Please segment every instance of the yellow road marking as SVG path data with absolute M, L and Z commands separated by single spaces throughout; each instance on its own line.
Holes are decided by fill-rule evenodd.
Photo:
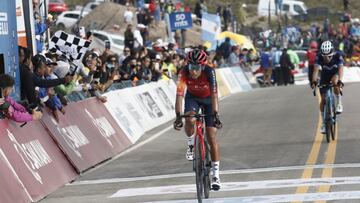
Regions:
M 312 146 L 306 165 L 315 165 L 317 161 L 318 156 L 320 149 L 321 144 L 324 136 L 321 134 L 320 130 L 322 122 L 321 114 L 319 111 L 319 116 L 317 129 L 315 139 Z M 309 179 L 312 177 L 313 171 L 313 167 L 309 167 L 305 168 L 302 175 L 302 179 Z M 302 193 L 306 193 L 308 190 L 309 186 L 300 186 L 302 187 L 298 187 L 296 191 L 297 194 Z M 320 100 L 321 98 L 318 93 L 318 103 L 320 103 Z
M 324 164 L 333 164 L 335 161 L 336 150 L 338 134 L 338 125 L 337 123 L 335 135 L 335 140 L 331 142 L 330 143 L 329 147 L 328 147 L 326 159 Z M 322 172 L 322 178 L 327 178 L 332 177 L 333 171 L 333 169 L 328 167 L 326 168 L 324 168 Z M 323 185 L 318 188 L 317 192 L 329 192 L 331 185 Z M 327 201 L 325 201 L 315 201 L 318 203 L 323 203 Z

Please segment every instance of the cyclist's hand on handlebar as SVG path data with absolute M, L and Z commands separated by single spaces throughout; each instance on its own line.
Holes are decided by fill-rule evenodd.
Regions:
M 218 129 L 221 129 L 222 127 L 222 122 L 220 121 L 219 114 L 216 112 L 214 112 L 214 127 Z
M 316 81 L 312 81 L 311 84 L 311 88 L 314 89 L 318 84 L 318 82 Z
M 344 83 L 340 80 L 338 80 L 337 84 L 340 88 L 344 87 Z
M 176 119 L 173 124 L 174 129 L 176 130 L 180 130 L 183 126 L 182 118 L 181 118 L 179 114 L 178 116 L 177 114 Z

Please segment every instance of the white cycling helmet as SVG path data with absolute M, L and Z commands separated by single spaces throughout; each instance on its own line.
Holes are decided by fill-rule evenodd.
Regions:
M 322 43 L 320 49 L 322 55 L 332 55 L 334 52 L 334 47 L 331 41 L 326 41 Z

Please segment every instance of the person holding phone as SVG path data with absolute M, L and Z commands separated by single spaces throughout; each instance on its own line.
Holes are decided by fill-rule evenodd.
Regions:
M 15 82 L 13 78 L 10 76 L 6 74 L 2 74 L 1 76 L 0 74 L 0 111 L 2 115 L 6 118 L 10 119 L 17 122 L 27 122 L 35 120 L 40 120 L 42 116 L 42 112 L 35 110 L 37 109 L 32 110 L 32 114 L 28 113 L 25 107 L 19 104 L 9 96 L 12 91 Z

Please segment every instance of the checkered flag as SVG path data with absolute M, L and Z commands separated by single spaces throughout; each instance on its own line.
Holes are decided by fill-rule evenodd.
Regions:
M 51 39 L 50 43 L 49 44 L 49 51 L 57 54 L 58 55 L 62 55 L 64 56 L 71 61 L 76 60 L 81 60 L 84 54 L 85 54 L 89 47 L 91 42 L 80 38 L 75 36 L 75 35 L 68 34 L 62 31 L 57 31 Z

